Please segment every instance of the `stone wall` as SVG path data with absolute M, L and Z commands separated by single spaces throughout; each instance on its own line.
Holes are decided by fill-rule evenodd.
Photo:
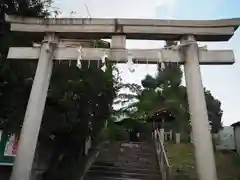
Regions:
M 235 142 L 235 146 L 238 153 L 240 154 L 240 126 L 235 126 L 234 130 Z

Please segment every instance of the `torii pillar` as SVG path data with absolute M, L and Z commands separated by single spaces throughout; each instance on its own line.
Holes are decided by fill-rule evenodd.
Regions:
M 200 180 L 217 180 L 217 175 L 213 147 L 209 124 L 208 116 L 203 85 L 201 75 L 199 61 L 199 48 L 194 36 L 193 35 L 189 35 L 183 37 L 181 41 L 182 44 L 189 44 L 182 47 L 182 55 L 185 60 L 184 69 L 186 84 L 188 100 L 191 121 L 192 123 L 193 141 L 195 153 L 196 162 L 198 175 Z
M 24 119 L 24 124 L 22 128 L 21 133 L 17 155 L 14 164 L 10 180 L 30 180 L 31 171 L 35 153 L 38 137 L 42 120 L 49 85 L 52 72 L 53 64 L 53 52 L 56 44 L 55 40 L 55 36 L 54 32 L 46 35 L 42 44 L 37 68 L 32 87 L 28 103 L 27 108 Z

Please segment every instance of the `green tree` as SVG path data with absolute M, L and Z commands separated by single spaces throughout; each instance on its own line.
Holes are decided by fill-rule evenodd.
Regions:
M 211 92 L 210 91 L 205 89 L 205 96 L 208 112 L 208 117 L 210 122 L 211 128 L 211 132 L 214 133 L 218 133 L 222 128 L 222 118 L 223 112 L 221 108 L 221 102 L 212 96 Z
M 9 32 L 9 25 L 6 23 L 4 23 L 4 13 L 11 14 L 29 16 L 46 16 L 50 14 L 45 7 L 49 5 L 52 1 L 46 1 L 34 0 L 30 1 L 24 0 L 3 0 L 0 5 L 1 9 L 0 18 L 0 22 L 3 22 L 4 27 L 2 33 L 3 33 L 0 37 L 0 108 L 0 128 L 4 129 L 11 132 L 19 132 L 22 120 L 24 115 L 27 102 L 34 74 L 36 67 L 36 62 L 30 62 L 15 60 L 17 61 L 11 60 L 13 61 L 6 60 L 8 50 L 10 46 L 32 46 L 33 39 L 26 37 L 19 37 L 13 32 Z
M 136 92 L 134 98 L 137 100 L 126 107 L 122 109 L 130 109 L 130 114 L 134 115 L 135 117 L 139 117 L 145 114 L 145 117 L 150 116 L 157 110 L 163 108 L 168 108 L 177 119 L 171 124 L 170 128 L 172 128 L 179 132 L 187 133 L 190 131 L 189 112 L 188 107 L 186 87 L 182 85 L 182 71 L 180 65 L 173 63 L 165 63 L 165 68 L 161 67 L 161 64 L 158 65 L 158 69 L 156 77 L 148 75 L 142 80 L 142 84 L 143 88 L 137 95 Z M 212 126 L 212 132 L 218 132 L 221 128 L 222 125 L 221 120 L 222 112 L 221 107 L 221 103 L 211 95 L 210 91 L 205 90 L 205 94 L 208 111 L 209 121 Z M 165 47 L 170 49 L 177 44 L 177 42 L 167 41 Z M 124 96 L 127 97 L 127 95 Z M 127 99 L 124 100 L 127 101 Z

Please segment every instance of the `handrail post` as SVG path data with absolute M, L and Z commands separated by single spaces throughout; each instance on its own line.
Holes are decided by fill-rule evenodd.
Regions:
M 159 164 L 160 171 L 162 180 L 168 180 L 169 178 L 169 167 L 170 169 L 168 162 L 166 154 L 163 143 L 161 140 L 161 135 L 159 131 L 160 130 L 155 130 L 154 133 L 154 140 L 156 148 L 158 160 L 159 161 L 158 165 Z
M 160 168 L 161 172 L 162 180 L 166 180 L 164 178 L 164 172 L 165 174 L 164 169 L 164 159 L 162 158 L 164 158 L 162 149 L 161 147 L 160 154 L 160 163 L 161 167 Z

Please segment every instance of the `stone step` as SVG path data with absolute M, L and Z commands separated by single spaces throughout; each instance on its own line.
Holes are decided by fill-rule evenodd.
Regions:
M 156 152 L 150 153 L 135 152 L 127 151 L 121 152 L 117 152 L 113 153 L 109 152 L 105 151 L 107 152 L 101 152 L 98 157 L 106 157 L 111 156 L 116 157 L 120 155 L 120 156 L 122 155 L 126 155 L 131 156 L 129 155 L 134 155 L 134 157 L 145 157 L 149 158 L 153 157 L 152 158 L 156 157 Z
M 145 149 L 141 148 L 137 148 L 123 147 L 119 147 L 116 152 L 121 152 L 120 148 L 122 148 L 124 151 L 126 149 L 127 150 L 138 153 L 143 152 L 141 153 L 147 154 L 151 154 L 157 151 L 153 148 L 143 148 Z M 100 151 L 104 153 L 105 152 L 112 152 L 110 153 L 114 152 L 110 149 L 103 149 Z
M 125 147 L 119 147 L 118 149 L 114 149 L 116 151 L 113 151 L 113 149 L 103 149 L 102 148 L 101 152 L 109 152 L 113 153 L 118 152 L 123 152 L 123 150 L 126 151 L 126 150 L 129 151 L 139 153 L 141 152 L 147 154 L 151 154 L 157 151 L 153 148 L 141 148 Z
M 160 175 L 160 171 L 156 169 L 157 170 L 153 169 L 137 168 L 124 167 L 108 166 L 93 166 L 89 169 L 93 171 L 94 171 L 98 170 L 96 171 L 104 171 L 125 172 L 132 173 L 149 174 L 156 174 Z
M 147 180 L 145 179 L 135 178 L 130 178 L 116 177 L 98 177 L 90 176 L 92 177 L 87 177 L 83 180 Z M 153 178 L 151 179 L 147 179 L 148 180 L 162 180 L 159 178 Z
M 145 166 L 155 167 L 159 164 L 155 161 L 137 161 L 125 160 L 119 161 L 119 160 L 117 161 L 97 161 L 93 164 L 97 163 L 96 164 L 106 163 L 118 166 L 126 166 L 126 165 L 130 166 L 134 166 L 138 167 Z
M 121 178 L 128 178 L 143 179 L 147 179 L 145 180 L 152 179 L 160 179 L 160 174 L 143 174 L 136 172 L 131 173 L 127 172 L 122 172 L 106 171 L 96 171 L 98 170 L 94 171 L 90 170 L 89 171 L 87 175 L 87 177 L 111 177 L 116 178 L 114 177 Z
M 140 164 L 139 163 L 135 164 L 124 164 L 124 167 L 123 164 L 116 162 L 96 162 L 92 165 L 95 166 L 103 166 L 118 167 L 135 168 L 133 167 L 137 168 L 148 169 L 159 169 L 159 165 L 158 164 L 156 165 Z
M 102 150 L 101 148 L 99 155 L 88 171 L 84 179 L 85 180 L 160 180 L 161 178 L 160 174 L 159 165 L 157 159 L 155 147 L 148 142 L 116 142 L 111 144 L 106 144 Z
M 109 144 L 106 144 L 102 147 L 105 148 L 103 147 L 107 148 L 115 146 L 124 145 L 122 146 L 127 145 L 131 145 L 138 146 L 147 147 L 151 146 L 149 147 L 153 147 L 155 146 L 151 143 L 153 142 L 131 142 L 123 141 L 121 142 L 117 142 Z
M 118 141 L 111 144 L 118 144 L 129 143 L 136 144 L 145 145 L 149 145 L 149 142 L 141 141 L 136 142 L 132 141 Z
M 102 159 L 103 160 L 107 159 L 112 160 L 114 160 L 118 158 L 118 159 L 123 157 L 134 160 L 135 159 L 140 159 L 138 158 L 144 159 L 142 158 L 147 159 L 153 160 L 158 158 L 156 156 L 156 151 L 151 153 L 147 153 L 139 151 L 140 152 L 136 152 L 125 150 L 121 152 L 119 151 L 120 152 L 115 152 L 101 151 L 97 159 L 100 160 Z
M 140 162 L 141 164 L 141 162 L 145 163 L 146 162 L 150 162 L 156 164 L 157 160 L 157 157 L 145 157 L 137 156 L 131 155 L 133 156 L 128 156 L 120 155 L 122 156 L 114 157 L 105 158 L 101 157 L 103 158 L 100 157 L 96 159 L 96 162 L 104 161 L 108 162 L 112 162 L 121 161 L 119 162 L 125 161 Z

